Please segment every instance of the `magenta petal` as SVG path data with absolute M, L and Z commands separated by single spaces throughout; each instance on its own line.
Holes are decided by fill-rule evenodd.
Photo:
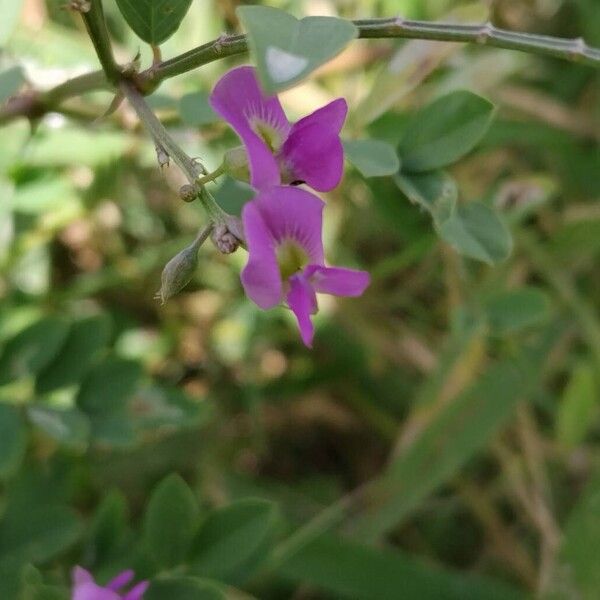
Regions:
M 252 203 L 259 211 L 265 224 L 268 229 L 273 240 L 278 243 L 288 240 L 296 241 L 305 250 L 311 264 L 324 264 L 322 237 L 322 215 L 324 203 L 312 193 L 298 187 L 286 186 L 277 186 L 269 190 L 260 192 Z
M 370 282 L 370 276 L 368 272 L 351 269 L 336 267 L 326 267 L 318 265 L 311 265 L 305 269 L 305 274 L 315 291 L 321 293 L 325 293 L 340 296 L 360 296 L 368 286 Z
M 135 585 L 123 598 L 123 600 L 141 600 L 144 594 L 149 586 L 149 581 L 142 581 Z
M 121 588 L 126 585 L 132 580 L 134 576 L 134 572 L 131 570 L 126 570 L 121 573 L 108 583 L 106 587 L 111 590 L 117 591 Z
M 275 242 L 269 228 L 265 223 L 257 199 L 247 203 L 243 209 L 242 216 L 244 231 L 249 253 L 248 261 L 241 275 L 241 280 L 247 296 L 261 308 L 266 309 L 271 308 L 279 303 L 282 298 L 282 284 L 274 246 Z
M 300 120 L 294 124 L 280 154 L 291 181 L 303 181 L 316 190 L 321 191 L 329 191 L 338 185 L 343 173 L 343 148 L 339 134 L 347 113 L 347 104 L 343 98 L 339 98 Z
M 347 115 L 348 109 L 345 98 L 338 98 L 296 122 L 291 128 L 290 135 L 296 130 L 300 130 L 306 126 L 316 124 L 323 128 L 331 129 L 338 135 L 342 128 Z
M 316 311 L 316 299 L 314 291 L 311 286 L 303 275 L 294 275 L 289 279 L 290 287 L 287 297 L 287 302 L 290 308 L 294 313 L 296 317 L 300 331 L 301 337 L 305 345 L 310 348 L 312 345 L 314 334 L 314 327 L 311 320 L 310 315 Z
M 286 139 L 290 129 L 290 125 L 276 96 L 266 96 L 260 88 L 254 67 L 243 66 L 230 70 L 217 82 L 210 96 L 210 103 L 213 109 L 231 125 L 246 146 L 249 158 L 252 185 L 258 189 L 280 183 L 279 168 L 271 150 L 263 140 L 252 128 L 252 120 L 257 119 L 267 123 L 280 134 L 281 141 Z
M 90 572 L 79 566 L 75 566 L 72 572 L 72 576 L 73 582 L 76 586 L 85 583 L 94 582 L 93 578 Z

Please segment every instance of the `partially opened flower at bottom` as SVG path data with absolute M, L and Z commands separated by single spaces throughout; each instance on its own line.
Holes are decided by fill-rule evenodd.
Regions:
M 314 327 L 310 317 L 318 311 L 316 292 L 342 296 L 360 296 L 369 284 L 370 278 L 367 272 L 345 268 L 325 266 L 322 238 L 322 214 L 324 203 L 311 193 L 297 187 L 276 186 L 259 192 L 255 199 L 245 205 L 242 216 L 249 256 L 241 277 L 246 294 L 261 308 L 270 309 L 285 300 L 296 316 L 303 342 L 310 347 L 314 336 Z
M 149 585 L 148 581 L 143 581 L 136 584 L 127 592 L 120 591 L 132 581 L 135 573 L 131 570 L 127 570 L 119 574 L 105 586 L 99 586 L 88 571 L 78 566 L 73 569 L 72 577 L 73 579 L 73 585 L 72 600 L 142 600 L 144 594 Z

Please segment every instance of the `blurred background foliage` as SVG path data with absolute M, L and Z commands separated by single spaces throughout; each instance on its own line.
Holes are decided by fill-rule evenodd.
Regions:
M 461 206 L 475 199 L 500 212 L 514 239 L 511 257 L 493 268 L 460 256 L 435 234 L 428 214 L 407 200 L 392 177 L 366 179 L 349 164 L 342 184 L 326 197 L 326 248 L 329 261 L 370 270 L 373 283 L 360 300 L 322 299 L 314 351 L 308 352 L 300 342 L 290 313 L 282 308 L 263 313 L 245 298 L 238 279 L 245 252 L 226 257 L 205 245 L 192 284 L 163 307 L 153 299 L 164 263 L 192 240 L 205 218 L 199 206 L 179 201 L 174 166 L 165 176 L 157 168 L 153 146 L 128 106 L 97 122 L 111 100 L 106 92 L 75 99 L 37 124 L 16 121 L 0 128 L 0 598 L 66 598 L 70 568 L 81 563 L 103 582 L 123 568 L 134 567 L 139 577 L 157 577 L 148 598 L 357 598 L 361 599 L 598 598 L 600 594 L 600 423 L 598 417 L 600 357 L 600 75 L 589 67 L 506 51 L 433 42 L 372 40 L 356 42 L 312 78 L 281 96 L 290 116 L 302 115 L 339 95 L 347 97 L 351 111 L 344 135 L 399 142 L 414 110 L 455 89 L 467 89 L 489 98 L 499 110 L 478 148 L 448 169 L 458 184 Z M 98 66 L 94 51 L 77 16 L 63 9 L 64 0 L 0 2 L 0 102 L 26 86 L 48 87 Z M 453 0 L 292 0 L 268 3 L 296 14 L 327 14 L 356 18 L 401 14 L 412 18 L 482 20 L 490 9 L 494 23 L 510 29 L 576 37 L 600 46 L 600 11 L 596 0 L 504 0 L 467 4 Z M 220 61 L 164 83 L 149 101 L 185 149 L 214 169 L 236 138 L 211 112 L 205 99 L 218 75 L 240 59 Z M 195 0 L 179 31 L 161 48 L 167 58 L 237 28 L 235 0 Z M 104 5 L 120 62 L 152 60 L 148 49 L 127 27 L 112 0 Z M 228 179 L 218 184 L 216 197 L 228 211 L 238 211 L 250 192 Z

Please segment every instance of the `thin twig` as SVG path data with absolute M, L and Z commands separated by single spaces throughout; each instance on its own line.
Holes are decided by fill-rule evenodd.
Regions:
M 581 39 L 564 39 L 502 30 L 488 23 L 481 25 L 466 25 L 420 21 L 410 21 L 399 18 L 353 21 L 358 29 L 360 38 L 379 38 L 422 39 L 455 42 L 472 43 L 555 57 L 600 68 L 600 49 L 591 47 Z M 152 92 L 166 79 L 185 73 L 222 58 L 243 54 L 248 51 L 246 35 L 220 37 L 176 57 L 154 65 L 137 75 L 136 84 L 146 94 Z M 43 94 L 38 95 L 35 103 L 23 102 L 21 97 L 17 97 L 0 110 L 0 126 L 20 116 L 32 118 L 53 110 L 60 102 L 83 93 L 107 87 L 107 79 L 103 72 L 95 72 L 74 80 L 70 80 Z M 113 73 L 113 67 L 109 66 L 109 71 Z

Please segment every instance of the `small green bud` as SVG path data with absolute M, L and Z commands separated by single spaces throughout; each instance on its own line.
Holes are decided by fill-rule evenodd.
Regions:
M 161 277 L 161 288 L 154 297 L 160 300 L 162 305 L 170 298 L 175 295 L 189 283 L 197 267 L 198 261 L 198 252 L 201 242 L 197 239 L 189 246 L 180 252 L 169 261 L 164 268 Z
M 246 151 L 244 147 L 240 146 L 227 151 L 224 156 L 223 163 L 223 170 L 232 177 L 238 180 L 246 182 L 250 182 L 250 177 L 248 159 Z

